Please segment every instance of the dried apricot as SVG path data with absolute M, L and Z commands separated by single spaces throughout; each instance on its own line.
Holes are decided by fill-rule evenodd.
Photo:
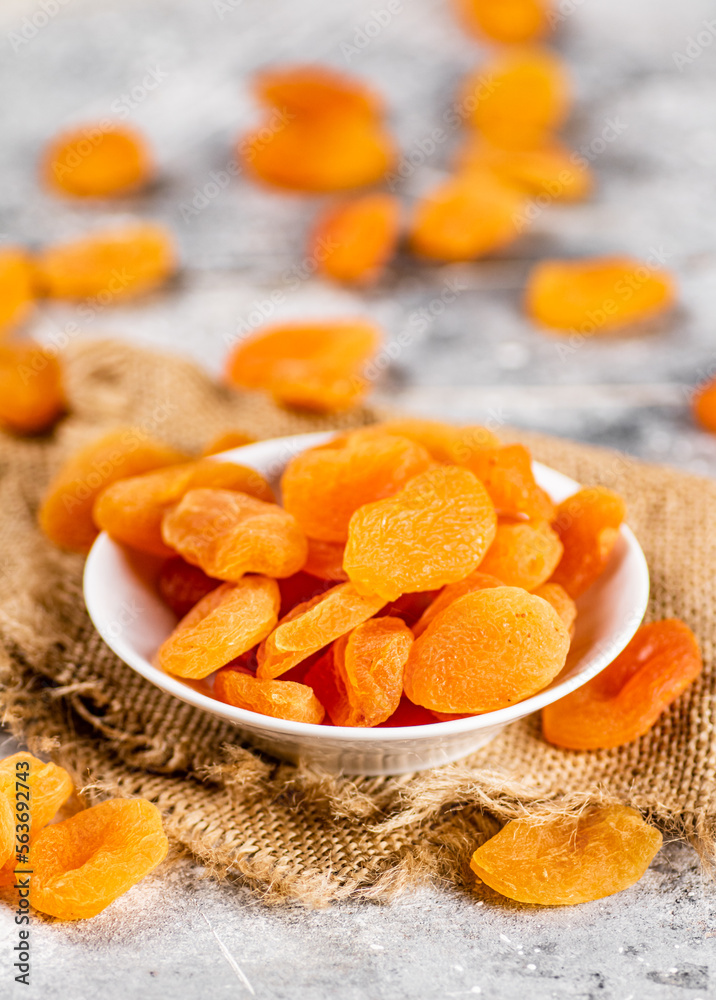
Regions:
M 329 713 L 334 724 L 340 726 L 372 727 L 386 720 L 397 710 L 403 690 L 403 672 L 413 640 L 413 634 L 401 619 L 389 617 L 381 617 L 366 621 L 336 641 L 333 646 L 334 666 L 339 694 L 338 702 Z
M 29 258 L 23 250 L 15 247 L 0 248 L 0 334 L 22 322 L 31 312 L 35 301 L 34 274 L 32 265 Z
M 399 728 L 430 724 L 433 724 L 435 720 L 433 714 L 421 706 L 416 706 L 403 694 L 397 709 L 388 719 L 383 722 L 378 724 L 379 728 Z
M 542 710 L 542 728 L 545 739 L 556 745 L 577 750 L 597 749 L 617 747 L 637 739 L 650 730 L 664 711 L 698 677 L 702 664 L 698 643 L 690 629 L 682 621 L 671 619 L 641 626 L 627 646 L 611 664 L 594 678 L 567 696 Z
M 551 10 L 551 3 L 547 0 L 456 0 L 456 7 L 467 28 L 476 35 L 507 44 L 519 44 L 539 38 L 548 32 L 550 25 L 549 17 Z
M 380 617 L 385 616 L 400 618 L 411 630 L 441 591 L 433 590 L 427 591 L 403 594 L 394 601 L 387 604 L 376 614 Z
M 478 134 L 472 134 L 468 138 L 459 156 L 457 167 L 459 173 L 464 174 L 492 172 L 505 181 L 535 196 L 543 195 L 555 202 L 561 201 L 572 202 L 583 200 L 592 190 L 593 178 L 586 160 L 568 149 L 553 138 L 546 139 L 535 146 L 520 148 L 504 148 L 486 140 Z
M 183 617 L 204 597 L 211 591 L 218 587 L 221 581 L 209 577 L 201 569 L 186 562 L 180 557 L 176 556 L 167 560 L 161 568 L 157 582 L 157 589 L 163 600 L 179 618 Z
M 563 547 L 559 537 L 545 520 L 511 523 L 499 523 L 495 538 L 479 566 L 480 571 L 498 578 L 507 586 L 519 587 L 532 591 L 550 578 L 562 555 Z
M 214 694 L 220 700 L 237 707 L 271 717 L 304 723 L 321 724 L 326 712 L 310 686 L 290 681 L 261 679 L 227 668 L 223 668 L 217 673 L 214 683 Z
M 15 817 L 15 813 L 8 798 L 0 795 L 0 880 L 2 876 L 2 868 L 10 859 L 14 868 L 15 860 L 13 856 L 16 840 Z
M 664 312 L 674 304 L 676 294 L 674 278 L 666 271 L 627 257 L 606 257 L 583 260 L 544 260 L 534 267 L 528 279 L 525 302 L 528 315 L 537 322 L 553 330 L 575 332 L 590 336 L 633 324 Z
M 397 198 L 387 194 L 377 193 L 365 195 L 329 208 L 319 219 L 310 238 L 308 249 L 309 257 L 317 262 L 317 272 L 341 282 L 352 283 L 369 283 L 377 278 L 395 251 L 400 221 L 400 203 Z
M 574 602 L 560 585 L 549 582 L 541 585 L 533 590 L 534 594 L 547 601 L 555 610 L 564 623 L 567 629 L 571 631 L 577 616 L 577 609 Z
M 325 66 L 315 65 L 301 65 L 292 67 L 265 70 L 256 76 L 255 87 L 258 96 L 262 103 L 299 117 L 303 116 L 336 115 L 355 115 L 359 117 L 371 118 L 383 113 L 383 102 L 375 92 L 358 79 Z
M 48 430 L 57 420 L 64 411 L 65 405 L 61 368 L 54 351 L 37 345 L 24 343 L 20 345 L 0 345 L 0 425 L 18 433 L 30 434 Z
M 346 408 L 354 404 L 366 391 L 367 383 L 362 374 L 364 366 L 377 349 L 380 342 L 380 333 L 374 325 L 364 320 L 337 320 L 281 324 L 265 328 L 237 345 L 227 362 L 227 376 L 230 383 L 238 387 L 264 389 L 270 392 L 278 402 L 286 405 L 328 412 Z
M 371 617 L 386 603 L 382 598 L 374 596 L 361 596 L 351 583 L 342 583 L 294 608 L 259 647 L 257 676 L 261 678 L 277 677 Z
M 561 539 L 564 549 L 562 557 L 551 578 L 551 582 L 559 584 L 575 600 L 594 583 L 604 570 L 619 535 L 619 530 L 626 513 L 625 503 L 617 493 L 602 487 L 595 487 L 581 490 L 566 499 L 559 505 L 553 527 Z
M 198 460 L 123 479 L 104 490 L 94 503 L 93 516 L 96 524 L 118 542 L 152 554 L 170 556 L 174 551 L 162 539 L 162 520 L 167 511 L 191 490 L 203 488 L 236 491 L 270 503 L 274 498 L 269 485 L 261 474 L 250 468 L 237 463 L 208 460 Z
M 321 579 L 307 571 L 303 570 L 291 576 L 277 581 L 281 595 L 281 605 L 278 618 L 282 619 L 299 604 L 302 604 L 324 593 L 335 585 L 335 581 Z
M 224 432 L 211 440 L 202 450 L 202 456 L 209 456 L 218 454 L 254 443 L 257 439 L 243 431 L 235 430 L 230 430 Z
M 469 260 L 483 256 L 512 242 L 519 235 L 516 222 L 525 207 L 524 194 L 513 186 L 502 181 L 487 170 L 478 175 L 477 172 L 450 178 L 419 201 L 415 209 L 410 232 L 410 246 L 415 253 L 426 258 L 447 261 Z
M 461 580 L 444 587 L 427 607 L 419 619 L 412 627 L 413 633 L 416 638 L 423 633 L 436 616 L 456 600 L 466 594 L 478 590 L 505 586 L 504 582 L 483 572 L 481 567 Z
M 373 424 L 348 433 L 334 439 L 323 447 L 337 447 L 347 445 L 351 443 L 385 436 L 406 438 L 425 448 L 435 461 L 445 464 L 465 464 L 475 449 L 486 449 L 499 447 L 500 442 L 488 428 L 477 425 L 456 426 L 433 420 L 417 418 L 404 418 Z
M 124 125 L 112 124 L 100 126 L 94 125 L 70 130 L 59 135 L 50 144 L 44 154 L 42 171 L 45 182 L 57 191 L 79 197 L 101 197 L 122 194 L 148 184 L 155 169 L 146 143 L 141 133 Z
M 712 433 L 716 433 L 716 379 L 712 379 L 699 387 L 694 394 L 692 402 L 693 410 L 697 422 L 706 430 Z
M 504 51 L 466 80 L 461 105 L 471 111 L 470 120 L 486 138 L 499 145 L 520 148 L 537 144 L 545 139 L 550 132 L 560 127 L 566 118 L 571 104 L 570 86 L 563 62 L 550 50 L 534 47 Z
M 164 542 L 193 564 L 201 567 L 210 577 L 237 582 L 245 573 L 252 572 L 278 577 L 288 577 L 302 569 L 307 557 L 307 541 L 293 516 L 281 507 L 258 500 L 246 494 L 219 489 L 190 489 L 178 504 L 163 516 L 162 537 Z
M 138 882 L 164 859 L 168 850 L 168 841 L 164 833 L 160 811 L 146 799 L 111 799 L 83 811 L 62 822 L 46 827 L 38 837 L 33 849 L 33 872 L 30 889 L 30 903 L 37 910 L 61 919 L 69 920 L 93 917 Z
M 437 615 L 413 645 L 405 670 L 405 691 L 410 700 L 432 710 L 447 713 L 480 713 L 498 710 L 514 704 L 544 688 L 564 667 L 570 642 L 566 627 L 552 607 L 545 601 L 518 588 L 500 587 L 473 591 L 459 598 Z
M 140 428 L 124 427 L 112 431 L 87 445 L 67 460 L 51 483 L 39 513 L 40 524 L 47 537 L 58 546 L 78 552 L 87 552 L 99 532 L 91 514 L 97 496 L 110 485 L 121 479 L 186 461 L 187 456 L 164 444 L 153 440 Z
M 163 283 L 175 269 L 176 261 L 173 240 L 167 230 L 157 224 L 142 222 L 115 229 L 95 233 L 74 241 L 46 248 L 38 257 L 36 263 L 37 281 L 42 294 L 54 298 L 82 299 L 88 297 L 96 298 L 99 305 L 105 307 L 118 300 L 147 291 Z
M 334 542 L 311 538 L 307 538 L 308 546 L 308 554 L 304 569 L 308 573 L 323 580 L 347 582 L 348 577 L 343 568 L 343 560 L 345 545 L 340 542 Z
M 510 821 L 498 833 L 474 852 L 470 866 L 479 879 L 504 896 L 524 903 L 556 906 L 577 904 L 605 897 L 626 889 L 642 877 L 662 844 L 662 836 L 657 830 L 645 823 L 637 811 L 621 805 L 587 809 L 577 817 L 559 818 L 550 820 L 522 819 Z
M 385 601 L 394 600 L 404 593 L 435 589 L 461 579 L 477 567 L 495 536 L 496 518 L 494 507 L 483 487 L 468 470 L 449 466 L 440 466 L 415 477 L 398 493 L 386 499 L 362 505 L 351 517 L 343 567 L 360 593 L 381 595 Z
M 281 487 L 284 505 L 310 537 L 332 542 L 345 542 L 348 536 L 348 526 L 353 513 L 364 504 L 394 495 L 417 475 L 429 469 L 434 462 L 423 447 L 405 438 L 377 435 L 366 440 L 349 439 L 345 446 L 334 448 L 327 446 L 302 452 L 290 460 L 282 476 Z
M 495 448 L 474 449 L 462 463 L 482 482 L 500 515 L 515 517 L 523 516 L 540 520 L 551 520 L 555 514 L 555 505 L 547 494 L 535 481 L 530 453 L 523 445 L 508 445 Z
M 249 650 L 271 632 L 277 621 L 280 598 L 277 581 L 261 576 L 246 576 L 236 584 L 225 583 L 210 592 L 192 608 L 162 645 L 156 655 L 156 665 L 168 673 L 187 678 L 200 679 Z

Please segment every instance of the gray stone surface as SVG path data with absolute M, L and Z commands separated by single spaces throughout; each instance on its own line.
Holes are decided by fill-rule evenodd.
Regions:
M 593 156 L 600 189 L 588 204 L 545 209 L 522 239 L 494 261 L 428 268 L 401 258 L 378 288 L 361 295 L 313 279 L 304 237 L 319 202 L 257 189 L 243 174 L 223 184 L 237 136 L 258 118 L 247 83 L 252 70 L 267 63 L 319 59 L 371 79 L 388 97 L 391 119 L 405 153 L 403 193 L 409 202 L 446 170 L 460 135 L 446 121 L 460 77 L 485 51 L 464 36 L 449 14 L 447 0 L 406 0 L 381 31 L 357 52 L 349 50 L 385 4 L 378 0 L 5 0 L 0 10 L 0 239 L 41 245 L 134 213 L 162 219 L 176 231 L 184 267 L 168 291 L 82 319 L 73 305 L 43 305 L 30 329 L 47 341 L 112 334 L 192 356 L 217 373 L 232 338 L 268 319 L 362 311 L 384 324 L 389 342 L 410 333 L 375 392 L 382 401 L 436 416 L 522 425 L 598 443 L 713 475 L 716 470 L 716 439 L 698 431 L 689 419 L 688 394 L 715 367 L 716 28 L 711 0 L 656 4 L 651 0 L 556 0 L 563 15 L 556 43 L 572 66 L 578 103 L 566 139 Z M 293 907 L 268 909 L 240 886 L 209 882 L 189 862 L 149 878 L 91 922 L 66 926 L 36 919 L 32 928 L 32 987 L 12 986 L 13 914 L 0 908 L 0 997 L 87 1000 L 98 996 L 315 998 L 512 997 L 694 1000 L 716 995 L 713 978 L 714 894 L 689 847 L 673 844 L 664 849 L 643 881 L 620 896 L 571 910 L 533 910 L 435 887 L 385 906 L 351 903 L 316 913 Z M 674 315 L 637 334 L 569 344 L 535 331 L 518 307 L 529 263 L 541 256 L 613 252 L 662 255 L 679 277 L 682 303 Z M 151 137 L 163 176 L 152 192 L 117 204 L 79 205 L 53 198 L 37 187 L 36 162 L 44 141 L 61 125 L 124 114 Z M 443 130 L 433 152 L 421 153 L 434 128 Z M 608 122 L 618 125 L 613 141 L 602 140 Z

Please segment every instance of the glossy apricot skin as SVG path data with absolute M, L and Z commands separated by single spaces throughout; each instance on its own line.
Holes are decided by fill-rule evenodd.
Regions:
M 262 475 L 254 470 L 238 463 L 202 459 L 122 479 L 103 490 L 95 502 L 93 509 L 93 517 L 98 528 L 107 532 L 114 540 L 144 552 L 168 557 L 176 553 L 162 539 L 162 520 L 167 511 L 192 489 L 213 489 L 237 491 L 267 502 L 274 501 L 273 492 Z
M 318 273 L 337 281 L 349 284 L 369 284 L 378 278 L 395 251 L 399 234 L 400 201 L 392 195 L 378 193 L 364 195 L 331 207 L 322 214 L 316 223 L 308 244 L 308 256 L 316 260 Z
M 276 718 L 305 723 L 320 724 L 325 716 L 325 710 L 310 686 L 289 681 L 260 679 L 228 668 L 222 668 L 217 674 L 214 683 L 214 694 L 220 700 L 239 708 Z
M 624 890 L 640 879 L 662 845 L 662 836 L 657 830 L 645 823 L 637 811 L 621 804 L 584 810 L 579 816 L 546 820 L 528 818 L 510 821 L 494 836 L 474 852 L 470 866 L 480 880 L 504 896 L 523 903 L 550 906 L 572 905 L 602 898 Z
M 73 299 L 96 298 L 98 306 L 104 307 L 158 287 L 168 279 L 177 266 L 173 237 L 163 226 L 148 222 L 138 222 L 122 227 L 96 232 L 73 241 L 48 247 L 39 254 L 36 260 L 36 279 L 40 293 L 50 298 Z
M 550 31 L 550 16 L 552 5 L 548 0 L 453 0 L 456 10 L 467 29 L 478 37 L 504 44 L 519 44 L 537 40 Z
M 146 185 L 154 175 L 154 165 L 145 139 L 139 132 L 124 125 L 114 124 L 106 128 L 95 125 L 65 131 L 52 140 L 43 154 L 42 177 L 48 187 L 59 193 L 76 197 L 109 197 L 123 194 Z
M 553 526 L 562 541 L 564 552 L 551 578 L 551 582 L 561 585 L 571 598 L 576 600 L 594 583 L 604 570 L 619 536 L 619 531 L 626 514 L 626 507 L 623 499 L 615 492 L 602 487 L 595 487 L 580 490 L 566 499 L 558 506 Z
M 442 713 L 471 714 L 498 710 L 514 704 L 544 688 L 564 668 L 570 640 L 566 627 L 552 607 L 545 601 L 518 588 L 502 587 L 473 591 L 459 598 L 438 614 L 414 643 L 405 669 L 405 692 L 412 702 Z
M 676 286 L 673 276 L 664 269 L 648 266 L 631 257 L 605 257 L 582 260 L 544 260 L 534 267 L 529 276 L 525 294 L 525 308 L 529 317 L 542 326 L 558 333 L 578 333 L 588 336 L 597 336 L 647 320 L 670 309 L 676 301 Z
M 79 552 L 87 552 L 99 532 L 92 515 L 95 500 L 103 490 L 121 479 L 187 461 L 186 455 L 160 442 L 153 440 L 141 428 L 121 427 L 110 432 L 84 446 L 67 460 L 51 482 L 40 509 L 39 516 L 40 526 L 47 537 L 59 547 Z
M 700 426 L 711 433 L 716 433 L 716 378 L 700 386 L 693 395 L 692 404 L 694 416 Z
M 502 580 L 505 585 L 519 587 L 532 591 L 548 580 L 559 562 L 563 552 L 563 546 L 558 536 L 546 521 L 527 521 L 512 523 L 498 523 L 496 535 L 480 565 L 480 571 Z
M 49 430 L 65 411 L 66 405 L 61 367 L 55 352 L 37 345 L 24 343 L 20 345 L 0 345 L 0 426 L 19 434 L 35 434 Z
M 544 709 L 542 713 L 542 731 L 546 740 L 558 746 L 576 750 L 606 749 L 621 746 L 637 739 L 652 728 L 662 714 L 700 674 L 702 663 L 698 642 L 689 628 L 680 620 L 670 619 L 641 626 L 629 644 L 607 668 L 580 688 Z
M 435 618 L 439 614 L 457 599 L 473 591 L 505 586 L 503 581 L 482 571 L 481 567 L 467 575 L 464 579 L 448 585 L 441 589 L 419 618 L 411 627 L 415 638 L 419 637 Z
M 144 877 L 166 857 L 168 845 L 159 810 L 146 799 L 110 799 L 42 830 L 33 848 L 33 873 L 30 884 L 30 903 L 37 910 L 64 920 L 86 919 L 95 916 Z
M 0 250 L 0 337 L 25 320 L 32 311 L 36 297 L 34 282 L 34 269 L 29 257 L 22 248 L 8 246 Z
M 552 202 L 578 202 L 588 197 L 594 187 L 594 179 L 586 160 L 551 137 L 525 147 L 507 148 L 487 141 L 479 134 L 471 134 L 458 154 L 457 170 L 460 175 L 482 174 L 486 171 L 493 173 L 504 182 L 521 189 L 531 196 L 546 196 Z

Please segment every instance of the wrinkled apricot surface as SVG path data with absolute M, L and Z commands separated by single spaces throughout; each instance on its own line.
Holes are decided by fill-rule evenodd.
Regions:
M 499 447 L 500 443 L 496 436 L 486 427 L 475 425 L 456 426 L 433 420 L 409 417 L 373 424 L 339 436 L 324 447 L 336 447 L 385 436 L 406 438 L 421 446 L 438 462 L 445 464 L 467 464 L 474 451 Z
M 191 609 L 161 646 L 156 655 L 156 665 L 167 672 L 182 677 L 198 679 L 206 676 L 250 649 L 270 633 L 277 621 L 280 599 L 279 589 L 275 580 L 260 576 L 246 576 L 236 584 L 225 583 L 210 592 Z
M 606 669 L 575 691 L 544 709 L 542 715 L 542 728 L 545 739 L 556 745 L 577 750 L 612 748 L 631 742 L 648 732 L 666 709 L 698 677 L 702 664 L 700 650 L 695 636 L 682 621 L 670 619 L 641 626 L 625 649 Z
M 499 513 L 509 517 L 523 516 L 541 520 L 551 520 L 555 513 L 555 506 L 547 494 L 535 481 L 530 452 L 523 445 L 513 444 L 495 448 L 473 449 L 463 464 L 481 481 Z
M 517 44 L 532 41 L 546 34 L 549 29 L 549 15 L 551 7 L 549 0 L 454 0 L 457 10 L 467 29 L 476 35 L 506 44 Z
M 564 623 L 567 629 L 571 631 L 577 616 L 577 610 L 576 605 L 566 592 L 560 585 L 551 582 L 540 585 L 533 591 L 535 595 L 540 597 L 549 603 L 555 610 Z
M 65 410 L 65 402 L 60 365 L 54 352 L 36 345 L 24 344 L 20 345 L 0 345 L 0 425 L 18 433 L 29 434 L 45 431 L 51 427 Z
M 118 480 L 186 461 L 187 456 L 158 441 L 154 441 L 140 428 L 124 427 L 112 431 L 87 445 L 69 458 L 51 482 L 39 513 L 40 525 L 49 539 L 62 548 L 80 552 L 88 551 L 98 533 L 92 514 L 93 506 L 98 495 Z
M 609 331 L 645 320 L 665 311 L 674 304 L 676 293 L 674 280 L 667 271 L 649 266 L 631 258 L 608 257 L 577 261 L 561 260 L 544 260 L 534 267 L 528 279 L 525 302 L 528 315 L 537 322 L 553 330 L 575 332 L 590 336 Z
M 593 178 L 586 160 L 571 151 L 553 138 L 546 139 L 537 145 L 520 148 L 505 148 L 490 142 L 474 133 L 467 140 L 459 155 L 457 167 L 461 174 L 492 172 L 504 181 L 517 187 L 534 196 L 543 195 L 555 202 L 577 202 L 588 196 L 593 186 Z
M 308 249 L 309 257 L 316 260 L 318 273 L 342 282 L 364 284 L 376 279 L 392 256 L 397 243 L 400 217 L 400 203 L 397 198 L 387 194 L 377 193 L 365 195 L 329 208 L 319 219 L 310 238 Z
M 521 587 L 530 592 L 549 579 L 562 556 L 563 546 L 558 536 L 546 521 L 523 522 L 498 524 L 495 538 L 479 566 L 480 571 L 498 578 L 507 586 Z
M 545 601 L 518 588 L 501 587 L 473 591 L 459 598 L 437 615 L 413 645 L 405 670 L 405 694 L 416 704 L 442 713 L 478 713 L 498 710 L 514 704 L 544 688 L 563 669 L 570 642 L 567 628 L 552 607 Z
M 166 560 L 161 569 L 157 581 L 157 589 L 162 599 L 179 618 L 183 618 L 197 603 L 211 591 L 218 587 L 221 581 L 208 577 L 201 569 L 186 562 L 180 557 L 176 556 Z
M 605 897 L 626 889 L 642 877 L 662 844 L 662 836 L 657 830 L 645 823 L 637 811 L 621 805 L 586 810 L 576 818 L 547 820 L 523 819 L 510 821 L 472 855 L 471 868 L 480 880 L 506 897 L 525 903 L 555 906 L 577 904 Z
M 564 500 L 558 507 L 553 526 L 563 544 L 564 552 L 550 580 L 562 586 L 569 596 L 576 599 L 594 583 L 604 570 L 619 535 L 619 530 L 626 513 L 625 503 L 617 493 L 601 486 L 581 490 Z
M 173 550 L 162 539 L 162 519 L 171 506 L 179 502 L 186 493 L 195 489 L 214 489 L 241 492 L 260 500 L 269 502 L 273 500 L 273 493 L 263 476 L 251 468 L 236 463 L 205 460 L 198 460 L 123 479 L 104 490 L 95 502 L 93 516 L 96 524 L 116 541 L 155 555 L 173 555 Z
M 107 128 L 88 126 L 62 133 L 51 142 L 44 154 L 42 170 L 44 179 L 50 187 L 65 194 L 82 197 L 101 197 L 122 194 L 145 185 L 153 175 L 153 163 L 143 136 L 135 130 L 123 125 L 112 125 Z
M 362 320 L 337 320 L 329 322 L 317 321 L 309 324 L 291 323 L 268 327 L 240 342 L 230 356 L 227 365 L 227 376 L 230 382 L 239 387 L 269 390 L 277 401 L 286 405 L 327 412 L 343 409 L 355 403 L 366 391 L 368 385 L 362 375 L 364 365 L 377 349 L 380 342 L 380 333 L 373 324 Z
M 419 619 L 412 627 L 413 634 L 416 638 L 421 635 L 436 616 L 456 600 L 466 594 L 478 590 L 505 586 L 504 582 L 483 572 L 481 566 L 461 580 L 446 586 L 439 592 L 425 610 Z
M 0 335 L 20 323 L 31 313 L 35 299 L 33 268 L 29 258 L 23 250 L 13 247 L 0 248 Z
M 225 702 L 234 706 L 268 716 L 298 722 L 320 724 L 326 713 L 310 686 L 290 681 L 260 679 L 227 667 L 218 671 L 214 683 L 214 692 L 216 697 Z
M 145 292 L 163 283 L 176 268 L 176 259 L 173 239 L 165 229 L 157 224 L 142 222 L 111 230 L 97 232 L 74 241 L 46 248 L 37 258 L 36 272 L 39 288 L 43 294 L 50 297 L 71 299 L 96 298 L 99 306 L 105 307 L 118 300 Z
M 45 828 L 38 837 L 33 848 L 33 873 L 30 886 L 30 904 L 39 911 L 66 920 L 82 919 L 95 916 L 144 877 L 164 859 L 168 850 L 168 841 L 164 833 L 161 816 L 156 806 L 144 799 L 112 799 L 82 811 L 68 819 Z

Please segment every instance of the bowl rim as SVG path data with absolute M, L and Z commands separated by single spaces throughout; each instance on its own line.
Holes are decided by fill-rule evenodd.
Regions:
M 279 719 L 229 705 L 196 690 L 181 680 L 159 669 L 123 641 L 122 633 L 108 639 L 100 628 L 103 617 L 92 582 L 108 553 L 123 555 L 122 547 L 110 539 L 106 532 L 100 533 L 88 554 L 83 573 L 83 596 L 88 614 L 103 641 L 123 662 L 157 687 L 184 702 L 243 728 L 270 730 L 278 736 L 303 737 L 364 743 L 426 740 L 504 726 L 561 699 L 596 676 L 624 649 L 643 620 L 649 597 L 649 573 L 645 556 L 634 534 L 627 525 L 621 524 L 620 533 L 638 573 L 638 585 L 635 589 L 634 608 L 617 631 L 606 640 L 588 668 L 573 676 L 552 684 L 531 696 L 506 708 L 453 720 L 401 727 L 341 727 Z M 221 461 L 238 461 L 251 466 L 252 452 L 264 452 L 267 446 L 285 446 L 287 454 L 296 454 L 341 432 L 332 431 L 268 439 L 215 455 L 210 458 Z M 563 474 L 534 460 L 532 464 L 537 480 L 545 475 L 561 480 L 562 486 L 571 493 L 581 489 L 580 484 Z

